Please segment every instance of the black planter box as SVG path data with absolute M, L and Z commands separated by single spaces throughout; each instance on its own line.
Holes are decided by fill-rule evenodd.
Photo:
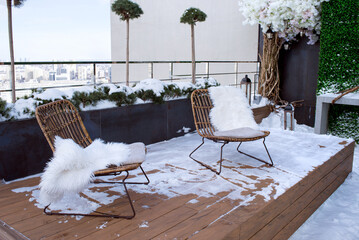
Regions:
M 191 107 L 190 100 L 186 99 L 177 100 L 169 101 L 163 104 L 145 104 L 126 106 L 108 109 L 85 111 L 80 113 L 84 123 L 92 139 L 100 138 L 106 141 L 131 143 L 140 141 L 149 144 L 166 140 L 176 137 L 184 135 L 183 131 L 177 131 L 187 126 L 191 131 L 195 130 Z M 40 128 L 37 123 L 36 119 L 27 119 L 0 123 L 0 179 L 11 180 L 42 172 L 47 162 L 53 154 Z

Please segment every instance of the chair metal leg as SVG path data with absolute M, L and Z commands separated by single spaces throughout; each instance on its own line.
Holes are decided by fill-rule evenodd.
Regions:
M 269 165 L 272 166 L 274 165 L 271 157 L 265 143 L 265 137 L 263 140 L 263 144 L 267 153 L 268 156 L 271 162 L 272 163 L 268 163 L 268 162 L 258 158 L 249 154 L 243 152 L 239 150 L 240 145 L 241 147 L 242 142 L 240 142 L 237 148 L 237 151 L 240 153 L 252 158 L 264 163 Z
M 147 175 L 143 169 L 141 165 L 139 168 L 140 168 L 145 177 L 147 181 L 145 182 L 126 182 L 126 184 L 142 184 L 147 185 L 151 182 L 150 181 Z M 110 183 L 112 184 L 117 183 L 121 184 L 124 182 L 120 181 L 104 181 L 100 179 L 96 179 L 95 178 L 94 183 Z
M 98 214 L 91 214 L 71 213 L 61 213 L 49 211 L 47 211 L 51 203 L 44 208 L 44 210 L 43 210 L 46 215 L 65 215 L 82 216 L 101 217 L 121 218 L 127 219 L 131 219 L 135 217 L 136 213 L 131 199 L 126 186 L 127 182 L 125 182 L 129 175 L 128 171 L 126 171 L 126 175 L 124 179 L 123 179 L 121 183 L 123 184 L 127 197 L 129 201 L 131 208 L 133 214 L 128 216 L 124 216 L 120 215 L 110 214 L 97 211 L 95 211 L 93 212 Z M 97 183 L 119 183 L 117 182 L 94 182 Z
M 213 172 L 215 172 L 218 176 L 221 172 L 222 166 L 223 157 L 222 159 L 223 151 L 223 147 L 229 142 L 225 141 L 224 140 L 222 147 L 221 145 L 220 160 L 220 164 L 219 171 L 218 171 L 212 167 L 192 157 L 192 154 L 200 148 L 204 143 L 204 138 L 202 138 L 202 143 L 195 149 L 189 154 L 189 157 L 193 160 L 205 167 Z

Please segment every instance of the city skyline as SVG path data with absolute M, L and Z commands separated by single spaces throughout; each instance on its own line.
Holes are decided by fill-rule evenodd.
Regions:
M 110 0 L 94 0 L 92 1 L 80 0 L 73 1 L 69 0 L 63 0 L 59 2 L 42 0 L 30 0 L 25 2 L 21 8 L 13 8 L 13 27 L 14 43 L 15 61 L 20 61 L 20 59 L 30 61 L 65 61 L 70 60 L 74 61 L 89 60 L 111 60 L 110 11 Z M 7 19 L 7 9 L 5 0 L 0 0 L 0 61 L 10 61 L 9 51 Z

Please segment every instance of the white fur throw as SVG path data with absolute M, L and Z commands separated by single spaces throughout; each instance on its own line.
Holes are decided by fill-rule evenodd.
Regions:
M 40 187 L 40 202 L 47 205 L 48 204 L 60 200 L 65 192 L 73 192 L 77 193 L 82 191 L 88 186 L 92 179 L 94 171 L 106 168 L 110 164 L 120 165 L 125 162 L 128 163 L 128 159 L 130 152 L 128 145 L 121 143 L 105 143 L 99 139 L 94 140 L 90 146 L 83 148 L 77 144 L 71 139 L 63 139 L 59 137 L 55 137 L 55 150 L 53 158 L 49 161 L 41 178 Z
M 213 87 L 209 88 L 209 94 L 214 106 L 211 110 L 209 115 L 212 124 L 216 130 L 221 131 L 225 131 L 245 127 L 249 127 L 254 129 L 258 129 L 258 126 L 254 120 L 253 113 L 249 106 L 248 101 L 241 89 L 233 87 L 227 86 L 221 86 L 219 87 Z

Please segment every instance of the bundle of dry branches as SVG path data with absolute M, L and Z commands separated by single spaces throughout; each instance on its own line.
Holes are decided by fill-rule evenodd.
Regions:
M 279 93 L 279 86 L 280 82 L 278 64 L 279 54 L 283 41 L 279 38 L 277 33 L 274 33 L 272 38 L 268 38 L 265 33 L 263 36 L 263 53 L 260 57 L 261 61 L 261 67 L 259 83 L 258 88 L 258 93 L 272 101 L 276 102 L 280 100 Z

